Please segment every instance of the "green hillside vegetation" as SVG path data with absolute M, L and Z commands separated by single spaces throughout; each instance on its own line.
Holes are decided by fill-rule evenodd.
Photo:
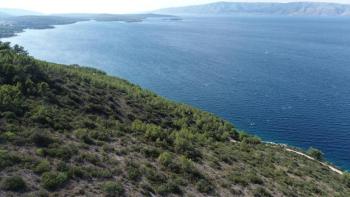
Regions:
M 107 76 L 104 72 L 75 65 L 67 66 L 40 61 L 31 57 L 19 46 L 12 47 L 7 43 L 0 43 L 0 196 L 82 196 L 243 196 L 350 196 L 350 174 L 339 175 L 320 163 L 291 152 L 280 146 L 261 143 L 260 139 L 237 130 L 229 123 L 213 115 L 183 104 L 172 102 L 119 78 Z

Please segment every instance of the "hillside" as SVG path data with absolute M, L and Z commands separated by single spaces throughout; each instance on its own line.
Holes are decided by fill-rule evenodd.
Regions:
M 155 13 L 168 14 L 182 14 L 217 15 L 271 15 L 294 16 L 350 16 L 350 5 L 343 4 L 327 3 L 300 2 L 282 3 L 246 3 L 224 2 L 218 2 L 209 4 L 192 6 L 173 8 L 168 8 L 155 11 Z
M 34 15 L 41 15 L 41 13 L 27 10 L 20 9 L 4 8 L 0 8 L 0 13 L 7 14 L 5 15 L 12 16 L 17 16 Z
M 319 162 L 287 150 L 282 146 L 261 143 L 260 139 L 237 130 L 229 123 L 211 114 L 183 104 L 174 103 L 119 78 L 111 77 L 100 71 L 75 65 L 67 66 L 40 61 L 28 56 L 22 47 L 11 48 L 8 43 L 0 43 L 0 196 L 46 196 L 50 194 L 60 196 L 231 196 L 350 196 L 350 174 L 340 175 Z

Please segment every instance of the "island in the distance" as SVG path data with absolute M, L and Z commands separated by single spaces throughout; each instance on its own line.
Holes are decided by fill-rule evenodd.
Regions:
M 9 37 L 16 35 L 16 33 L 19 33 L 26 29 L 45 29 L 52 28 L 56 25 L 63 25 L 76 23 L 76 22 L 93 20 L 98 21 L 111 21 L 134 22 L 140 22 L 148 18 L 161 18 L 173 20 L 179 18 L 174 16 L 169 15 L 155 14 L 68 14 L 46 15 L 39 15 L 41 14 L 33 15 L 10 15 L 7 13 L 14 13 L 9 11 L 7 12 L 1 12 L 0 8 L 0 38 Z M 28 12 L 22 11 L 21 14 L 32 13 L 28 11 Z M 15 12 L 16 13 L 20 11 Z
M 9 43 L 0 43 L 0 196 L 168 196 L 306 196 L 350 196 L 350 175 L 332 168 L 322 160 L 322 154 L 314 149 L 310 149 L 310 156 L 280 145 L 262 142 L 259 138 L 238 130 L 230 123 L 214 115 L 183 104 L 172 102 L 119 78 L 109 76 L 101 71 L 76 65 L 67 66 L 37 60 L 29 56 L 23 48 L 16 45 L 12 48 Z

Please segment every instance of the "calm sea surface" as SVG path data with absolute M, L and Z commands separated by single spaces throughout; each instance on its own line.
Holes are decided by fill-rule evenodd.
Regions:
M 214 113 L 234 123 L 237 127 L 258 135 L 267 141 L 274 141 L 304 148 L 312 146 L 322 150 L 328 159 L 344 169 L 350 169 L 350 18 L 246 17 L 190 17 L 180 21 L 150 20 L 138 23 L 102 22 L 89 21 L 45 30 L 29 30 L 15 37 L 4 40 L 22 45 L 34 56 L 41 59 L 60 63 L 71 64 L 77 63 L 102 69 L 112 75 L 119 76 L 168 98 L 189 104 Z

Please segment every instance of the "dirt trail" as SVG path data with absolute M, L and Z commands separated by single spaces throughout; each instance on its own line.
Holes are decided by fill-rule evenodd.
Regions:
M 288 148 L 286 148 L 287 151 L 297 153 L 295 154 L 301 155 L 311 160 L 318 161 L 318 160 L 315 159 L 310 156 L 298 151 Z M 337 169 L 334 167 L 330 165 L 323 162 L 321 162 L 319 161 L 321 164 L 329 168 L 333 171 L 339 174 L 343 175 L 343 172 L 341 170 Z
M 286 151 L 292 152 L 305 157 L 309 159 L 314 161 L 318 161 L 321 164 L 327 167 L 331 170 L 341 175 L 345 174 L 344 173 L 344 172 L 326 163 L 319 161 L 308 155 L 299 151 L 294 150 L 290 148 L 285 144 L 279 144 L 277 143 L 264 141 L 263 143 L 268 144 L 270 144 L 276 146 L 280 146 L 284 147 Z M 233 143 L 237 143 L 237 141 L 233 139 L 231 139 L 229 140 Z

